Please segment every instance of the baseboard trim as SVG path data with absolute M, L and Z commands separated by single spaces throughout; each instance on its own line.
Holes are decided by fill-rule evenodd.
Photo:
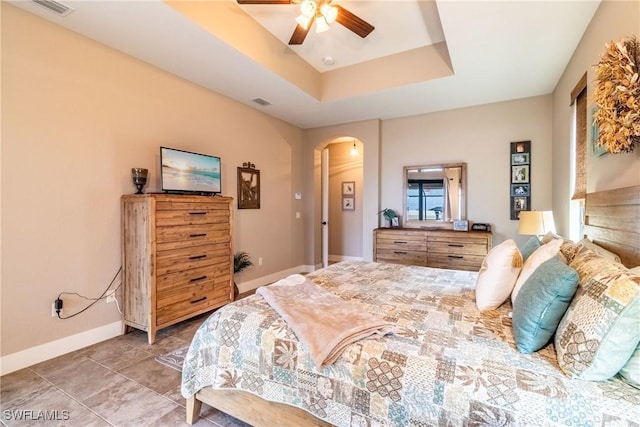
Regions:
M 0 357 L 0 375 L 4 375 L 65 354 L 120 335 L 123 333 L 123 324 L 120 320 L 106 325 L 53 341 L 20 351 Z
M 331 262 L 353 261 L 361 261 L 364 259 L 361 257 L 348 256 L 340 255 L 330 255 L 332 254 L 328 255 L 328 260 Z
M 261 286 L 267 285 L 293 274 L 302 273 L 308 273 L 316 270 L 315 266 L 309 265 L 300 265 L 295 267 L 294 267 L 264 276 L 254 279 L 239 283 L 236 283 L 240 293 L 247 292 L 256 289 Z

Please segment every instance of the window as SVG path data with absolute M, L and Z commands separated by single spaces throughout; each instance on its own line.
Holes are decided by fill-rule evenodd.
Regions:
M 572 183 L 573 193 L 570 205 L 570 224 L 569 237 L 576 242 L 582 238 L 584 225 L 584 199 L 586 195 L 586 163 L 587 117 L 587 74 L 585 73 L 571 93 L 571 104 L 573 107 L 573 116 L 571 138 L 572 136 Z
M 409 179 L 407 191 L 407 214 L 409 220 L 423 220 L 427 219 L 438 220 L 443 220 L 444 183 L 443 179 L 436 180 L 432 179 Z

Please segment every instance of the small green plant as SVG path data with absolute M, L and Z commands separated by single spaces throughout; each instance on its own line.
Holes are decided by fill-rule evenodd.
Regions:
M 253 265 L 251 260 L 249 254 L 243 251 L 234 253 L 234 273 L 238 273 L 249 267 Z
M 394 210 L 390 208 L 387 208 L 380 211 L 379 214 L 381 213 L 385 219 L 389 221 L 390 222 L 397 216 Z

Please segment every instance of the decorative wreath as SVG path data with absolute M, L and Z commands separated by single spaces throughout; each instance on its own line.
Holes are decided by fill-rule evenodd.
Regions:
M 597 141 L 597 146 L 604 146 L 609 153 L 632 152 L 636 143 L 640 143 L 640 81 L 639 77 L 640 63 L 640 45 L 638 39 L 634 36 L 629 38 L 624 38 L 617 42 L 610 42 L 605 45 L 606 49 L 599 62 L 595 67 L 596 79 L 593 100 L 599 107 L 593 118 L 598 127 L 599 133 Z

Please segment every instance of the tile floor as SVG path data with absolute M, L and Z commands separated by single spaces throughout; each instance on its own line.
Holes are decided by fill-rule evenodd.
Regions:
M 180 392 L 181 373 L 155 361 L 156 356 L 167 353 L 189 344 L 197 328 L 207 318 L 206 314 L 160 331 L 154 345 L 148 345 L 146 333 L 138 330 L 0 377 L 0 424 L 7 426 L 134 426 L 185 426 L 185 401 Z M 247 427 L 245 423 L 203 404 L 201 417 L 196 426 L 227 427 Z M 58 419 L 46 421 L 42 420 L 43 414 L 41 410 Z

